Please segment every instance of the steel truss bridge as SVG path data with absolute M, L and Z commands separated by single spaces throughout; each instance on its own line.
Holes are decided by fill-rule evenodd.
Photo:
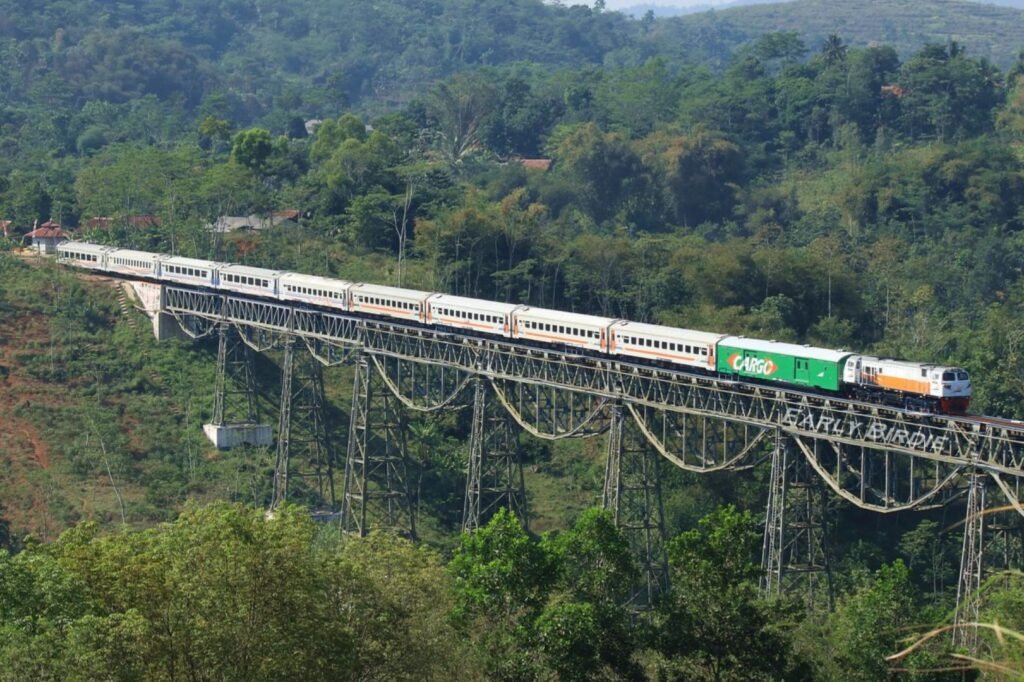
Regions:
M 977 644 L 977 630 L 964 624 L 977 622 L 983 573 L 988 567 L 1020 562 L 1021 485 L 1024 474 L 1024 423 L 922 414 L 764 385 L 754 385 L 497 339 L 476 337 L 222 292 L 162 284 L 150 314 L 175 322 L 192 338 L 220 336 L 215 420 L 224 420 L 225 396 L 236 390 L 249 396 L 247 420 L 253 420 L 250 353 L 283 348 L 282 391 L 272 507 L 288 498 L 289 477 L 298 476 L 299 451 L 306 478 L 348 531 L 363 534 L 374 528 L 394 528 L 415 537 L 415 504 L 409 488 L 406 415 L 472 407 L 472 427 L 462 527 L 475 529 L 501 506 L 528 520 L 526 494 L 516 445 L 520 429 L 540 439 L 606 437 L 608 455 L 602 500 L 639 555 L 645 579 L 634 598 L 641 604 L 668 587 L 659 468 L 668 465 L 699 473 L 745 469 L 764 462 L 770 467 L 763 551 L 763 588 L 768 594 L 797 587 L 830 599 L 826 501 L 837 497 L 860 508 L 881 513 L 932 508 L 967 497 L 954 639 L 970 649 Z M 340 465 L 325 434 L 321 368 L 341 364 L 355 365 L 355 375 L 342 489 L 336 499 L 333 468 Z

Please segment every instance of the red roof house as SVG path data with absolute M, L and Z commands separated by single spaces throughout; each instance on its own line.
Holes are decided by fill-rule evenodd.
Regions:
M 59 224 L 51 220 L 44 223 L 25 235 L 25 238 L 31 238 L 33 248 L 37 249 L 39 253 L 48 255 L 55 253 L 58 244 L 69 239 Z
M 525 169 L 529 170 L 548 171 L 552 164 L 552 159 L 519 159 L 520 163 Z

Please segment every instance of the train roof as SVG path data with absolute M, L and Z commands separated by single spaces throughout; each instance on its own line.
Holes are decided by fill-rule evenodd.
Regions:
M 110 249 L 110 255 L 113 256 L 155 260 L 158 258 L 158 254 L 151 252 L 127 249 Z
M 429 292 L 388 286 L 363 283 L 355 283 L 352 288 L 352 292 L 369 295 L 384 296 L 389 296 L 400 299 L 422 301 L 433 294 Z
M 503 314 L 507 314 L 518 308 L 524 307 L 520 304 L 497 302 L 488 300 L 444 294 L 433 294 L 429 300 L 432 305 L 442 304 L 467 309 L 480 310 Z
M 116 250 L 114 247 L 106 246 L 87 242 L 75 241 L 67 241 L 60 243 L 57 247 L 59 251 L 68 250 L 73 250 L 85 253 L 101 253 Z
M 624 321 L 615 328 L 621 332 L 632 332 L 643 335 L 671 338 L 679 338 L 700 343 L 715 344 L 726 335 L 718 333 L 700 331 L 653 324 L 628 321 Z
M 912 369 L 963 370 L 963 368 L 956 366 L 939 365 L 935 363 L 919 362 L 863 355 L 859 355 L 862 361 L 878 364 L 885 366 L 895 366 Z
M 737 336 L 728 336 L 719 341 L 720 345 L 759 352 L 774 353 L 829 362 L 840 362 L 855 353 L 850 351 L 827 349 L 805 345 L 773 341 L 768 341 Z
M 223 264 L 213 261 L 185 257 L 165 255 L 157 256 L 163 263 L 167 264 L 213 269 L 224 266 Z
M 230 265 L 222 265 L 221 272 L 251 276 L 268 277 L 274 277 L 280 274 L 280 271 L 250 266 L 229 264 Z
M 517 317 L 553 323 L 574 325 L 581 326 L 585 325 L 590 326 L 607 327 L 611 324 L 622 321 L 617 318 L 611 318 L 554 310 L 531 307 L 522 307 L 516 312 Z
M 292 283 L 309 284 L 320 286 L 332 286 L 344 288 L 351 286 L 353 284 L 347 281 L 315 275 L 309 275 L 290 272 L 286 272 L 280 275 L 280 281 Z

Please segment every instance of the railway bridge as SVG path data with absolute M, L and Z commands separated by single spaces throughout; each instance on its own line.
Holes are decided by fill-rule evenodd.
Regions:
M 222 429 L 238 438 L 269 438 L 269 428 L 255 423 L 251 353 L 283 350 L 282 381 L 272 508 L 289 498 L 289 480 L 300 469 L 346 531 L 363 534 L 374 528 L 391 528 L 416 536 L 415 502 L 410 487 L 405 421 L 408 413 L 472 408 L 471 442 L 464 497 L 463 528 L 475 529 L 498 507 L 508 507 L 527 523 L 526 493 L 516 444 L 519 430 L 541 439 L 606 437 L 607 459 L 602 500 L 637 551 L 645 578 L 635 598 L 642 605 L 667 586 L 659 470 L 667 465 L 698 473 L 748 468 L 763 463 L 771 468 L 764 531 L 762 588 L 769 594 L 799 586 L 830 599 L 825 504 L 830 497 L 881 514 L 940 506 L 966 497 L 955 636 L 965 647 L 974 647 L 978 631 L 963 625 L 977 621 L 979 588 L 986 565 L 1020 562 L 1021 491 L 1024 474 L 1024 423 L 982 417 L 924 414 L 767 385 L 755 385 L 608 358 L 572 354 L 499 338 L 483 338 L 226 292 L 132 281 L 160 339 L 173 327 L 193 338 L 218 337 L 218 376 L 211 436 Z M 336 457 L 324 428 L 322 368 L 342 364 L 355 366 L 345 457 Z M 243 407 L 233 420 L 225 411 L 234 396 Z

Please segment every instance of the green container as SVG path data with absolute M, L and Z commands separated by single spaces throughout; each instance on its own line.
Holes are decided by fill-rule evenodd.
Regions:
M 839 390 L 843 367 L 851 353 L 790 344 L 732 337 L 727 337 L 718 344 L 716 358 L 717 369 L 720 373 L 761 380 L 834 391 Z

